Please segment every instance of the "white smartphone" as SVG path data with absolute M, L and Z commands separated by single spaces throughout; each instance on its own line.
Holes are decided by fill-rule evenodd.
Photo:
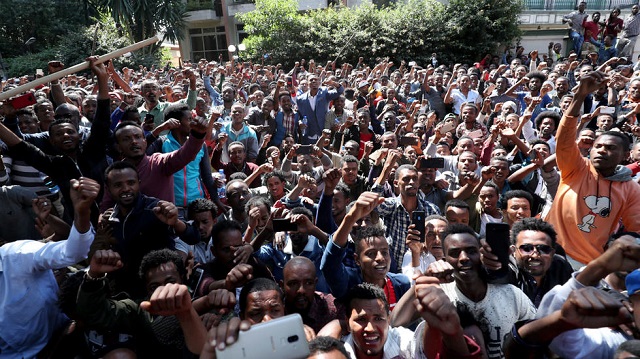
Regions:
M 601 114 L 614 114 L 615 110 L 615 107 L 602 107 L 600 111 Z
M 237 341 L 220 352 L 216 347 L 216 355 L 218 359 L 233 359 L 250 358 L 273 359 L 302 359 L 307 358 L 310 353 L 305 333 L 302 319 L 299 314 L 293 314 L 283 317 L 255 325 L 245 332 L 240 332 Z
M 457 126 L 452 122 L 446 122 L 440 129 L 440 133 L 444 135 L 445 134 L 448 132 L 452 131 Z
M 468 133 L 467 135 L 473 139 L 482 137 L 483 135 L 483 134 L 482 130 L 479 129 Z

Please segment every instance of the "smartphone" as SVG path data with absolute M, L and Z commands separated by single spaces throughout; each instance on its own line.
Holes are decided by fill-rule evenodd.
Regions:
M 216 357 L 219 359 L 235 359 L 250 358 L 273 359 L 294 359 L 307 358 L 310 353 L 301 316 L 298 314 L 292 314 L 283 317 L 254 325 L 247 331 L 241 331 L 236 342 L 221 351 L 216 348 Z
M 42 69 L 36 69 L 36 76 L 44 76 L 44 73 Z
M 29 93 L 22 95 L 13 99 L 9 101 L 13 108 L 17 110 L 29 106 L 36 104 L 36 99 L 33 93 Z
M 187 285 L 187 286 L 192 297 L 193 298 L 198 288 L 201 283 L 203 277 L 204 271 L 202 268 L 195 268 L 188 280 Z
M 412 212 L 412 224 L 415 226 L 414 229 L 420 232 L 420 242 L 425 242 L 425 212 L 416 210 Z
M 614 114 L 615 112 L 615 107 L 611 107 L 607 106 L 609 107 L 603 107 L 600 111 L 601 114 Z
M 296 223 L 292 223 L 289 218 L 283 218 L 281 219 L 273 219 L 273 228 L 274 232 L 298 231 L 298 226 Z
M 400 139 L 399 144 L 402 146 L 412 146 L 417 145 L 419 140 L 417 137 L 403 136 Z
M 483 136 L 483 134 L 482 130 L 478 129 L 478 130 L 473 131 L 469 133 L 468 132 L 468 136 L 472 138 L 472 139 L 479 138 Z
M 486 240 L 491 248 L 491 252 L 497 256 L 503 267 L 496 273 L 503 274 L 507 274 L 510 261 L 510 228 L 508 224 L 504 223 L 486 223 Z
M 446 122 L 440 129 L 440 133 L 444 135 L 445 134 L 455 129 L 456 125 L 455 124 L 451 122 Z
M 144 122 L 146 123 L 150 123 L 154 122 L 155 116 L 153 114 L 147 113 L 145 116 Z
M 296 154 L 298 155 L 302 154 L 303 155 L 307 154 L 311 154 L 312 149 L 312 145 L 300 145 L 296 150 Z
M 420 168 L 444 168 L 444 158 L 440 157 L 436 157 L 434 158 L 422 158 L 420 164 Z

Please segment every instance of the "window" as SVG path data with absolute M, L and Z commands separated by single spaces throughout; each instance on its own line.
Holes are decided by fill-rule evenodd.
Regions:
M 207 61 L 218 60 L 219 54 L 226 58 L 227 56 L 227 45 L 224 26 L 217 26 L 217 27 L 189 29 L 189 33 L 191 41 L 191 58 L 195 63 L 204 57 Z
M 248 37 L 248 35 L 244 30 L 244 24 L 237 24 L 236 26 L 236 30 L 238 37 L 238 43 L 242 43 L 244 40 L 244 39 Z

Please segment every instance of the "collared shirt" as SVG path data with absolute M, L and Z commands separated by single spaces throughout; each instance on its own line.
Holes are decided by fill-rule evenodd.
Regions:
M 316 105 L 317 94 L 314 96 L 313 94 L 312 96 L 310 92 L 309 93 L 308 97 L 310 106 L 313 111 L 315 111 Z
M 583 24 L 588 15 L 584 12 L 580 13 L 579 11 L 574 11 L 569 14 L 564 16 L 563 15 L 563 19 L 572 22 L 571 26 L 571 30 L 575 31 L 582 35 L 584 33 L 584 29 Z
M 453 100 L 454 113 L 458 115 L 460 114 L 461 106 L 464 102 L 475 103 L 476 105 L 480 105 L 482 101 L 482 98 L 478 92 L 474 90 L 470 89 L 465 97 L 461 90 L 456 88 L 451 92 L 451 96 Z
M 640 35 L 640 13 L 639 13 L 635 15 L 629 14 L 624 22 L 623 37 L 632 37 Z
M 0 358 L 33 358 L 44 348 L 55 331 L 61 329 L 69 320 L 61 311 L 57 304 L 57 296 L 58 286 L 53 271 L 77 263 L 86 258 L 94 238 L 94 229 L 79 234 L 74 224 L 67 240 L 45 243 L 29 240 L 23 240 L 12 242 L 0 247 L 0 327 Z
M 180 103 L 186 103 L 192 111 L 196 107 L 197 95 L 196 91 L 189 90 L 186 98 L 175 102 L 158 102 L 155 107 L 150 110 L 146 109 L 146 102 L 141 105 L 138 109 L 139 114 L 143 120 L 147 113 L 154 115 L 154 127 L 156 127 L 164 122 L 165 122 L 164 115 L 164 110 L 169 106 L 173 104 Z
M 283 115 L 283 125 L 285 129 L 285 134 L 290 134 L 295 136 L 295 119 L 296 115 L 295 112 L 287 113 L 282 111 Z
M 403 257 L 407 249 L 406 240 L 408 226 L 411 224 L 411 217 L 402 204 L 400 196 L 392 198 L 385 198 L 385 201 L 376 208 L 376 210 L 382 218 L 386 226 L 386 236 L 390 242 L 389 245 L 392 257 L 395 259 L 396 267 L 389 269 L 393 272 L 397 272 L 400 270 Z M 425 196 L 420 190 L 417 195 L 418 202 L 416 210 L 421 210 L 425 212 L 425 216 L 440 214 L 439 209 L 433 204 L 427 201 Z M 381 194 L 385 188 L 377 184 L 372 187 L 371 191 Z

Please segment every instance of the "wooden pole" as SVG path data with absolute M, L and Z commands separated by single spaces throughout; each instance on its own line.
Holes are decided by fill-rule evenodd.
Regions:
M 68 68 L 62 70 L 35 80 L 7 91 L 0 93 L 0 101 L 13 97 L 38 86 L 46 84 L 50 82 L 64 77 L 89 68 L 90 66 L 89 62 L 85 61 L 72 67 Z M 110 53 L 100 56 L 96 63 L 101 63 L 121 56 L 125 54 L 156 43 L 162 39 L 157 35 L 153 37 L 136 43 L 114 51 Z

